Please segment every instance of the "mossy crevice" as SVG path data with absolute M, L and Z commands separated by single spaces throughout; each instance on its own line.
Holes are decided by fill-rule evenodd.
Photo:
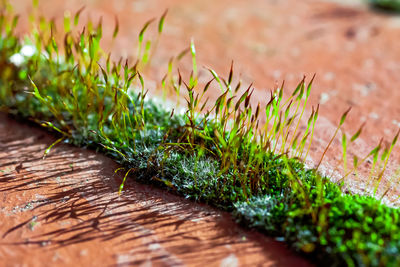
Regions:
M 176 91 L 184 85 L 187 104 L 186 111 L 180 114 L 164 108 L 147 97 L 146 82 L 141 73 L 151 53 L 151 41 L 140 54 L 134 66 L 121 62 L 111 62 L 99 46 L 102 35 L 101 24 L 96 27 L 89 23 L 85 31 L 71 32 L 71 21 L 66 21 L 63 43 L 59 43 L 53 35 L 55 24 L 40 21 L 31 38 L 20 41 L 14 32 L 17 19 L 6 7 L 0 15 L 0 105 L 6 111 L 34 121 L 60 135 L 58 140 L 99 150 L 115 159 L 140 181 L 159 185 L 194 200 L 208 203 L 233 213 L 238 222 L 284 239 L 295 249 L 331 266 L 353 265 L 362 266 L 397 266 L 400 262 L 400 212 L 371 197 L 342 194 L 340 186 L 323 177 L 317 170 L 307 169 L 303 163 L 311 143 L 319 107 L 313 108 L 304 132 L 297 132 L 309 97 L 312 82 L 301 81 L 288 99 L 284 100 L 282 88 L 272 92 L 269 103 L 264 107 L 251 107 L 251 87 L 239 94 L 240 84 L 233 86 L 233 66 L 225 80 L 210 69 L 212 79 L 197 94 L 199 85 L 194 71 L 186 85 L 180 75 L 175 80 L 170 69 L 162 83 L 162 87 L 170 86 Z M 206 109 L 202 97 L 213 81 L 223 90 L 210 111 Z M 195 50 L 193 43 L 190 48 L 194 70 L 196 70 Z M 259 126 L 260 112 L 265 112 L 266 126 Z M 28 56 L 22 52 L 27 46 L 34 52 Z M 148 23 L 139 34 L 141 43 Z M 161 33 L 164 16 L 157 27 Z M 342 116 L 337 132 L 345 119 L 346 113 Z M 383 162 L 391 154 L 386 150 Z M 348 140 L 355 141 L 359 133 Z M 370 155 L 378 157 L 378 150 Z M 79 11 L 74 20 L 79 20 Z

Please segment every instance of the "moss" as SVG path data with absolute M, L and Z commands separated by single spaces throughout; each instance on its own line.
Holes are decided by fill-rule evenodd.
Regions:
M 399 252 L 400 247 L 399 210 L 386 206 L 374 198 L 354 195 L 343 195 L 340 186 L 331 182 L 315 169 L 307 169 L 303 163 L 309 151 L 319 108 L 313 108 L 304 132 L 298 131 L 310 93 L 313 78 L 307 85 L 304 78 L 288 98 L 284 99 L 282 88 L 272 92 L 270 100 L 265 106 L 251 107 L 251 87 L 240 91 L 240 83 L 233 87 L 233 65 L 226 80 L 210 69 L 212 79 L 202 88 L 198 86 L 194 44 L 190 44 L 194 72 L 186 85 L 178 71 L 176 80 L 170 69 L 161 86 L 177 91 L 185 84 L 186 110 L 182 115 L 165 109 L 147 97 L 145 79 L 140 75 L 151 53 L 148 47 L 143 56 L 139 52 L 137 64 L 131 66 L 126 62 L 114 62 L 101 57 L 105 54 L 98 45 L 102 32 L 101 25 L 86 32 L 78 31 L 77 38 L 65 31 L 64 44 L 58 44 L 52 35 L 51 23 L 43 25 L 43 32 L 33 32 L 33 39 L 19 42 L 15 32 L 15 15 L 0 12 L 0 32 L 0 105 L 9 112 L 33 120 L 61 137 L 57 140 L 100 150 L 120 163 L 141 182 L 156 184 L 191 199 L 208 203 L 233 213 L 239 222 L 286 240 L 294 249 L 313 257 L 322 263 L 330 265 L 396 266 L 400 263 Z M 223 91 L 209 112 L 202 98 L 212 82 L 217 82 Z M 397 139 L 397 135 L 390 146 L 378 157 L 380 145 L 369 154 L 375 157 L 374 168 L 379 158 L 386 162 Z M 24 45 L 36 46 L 36 52 L 30 56 L 24 56 L 20 62 L 12 62 L 16 55 L 20 55 Z M 360 135 L 361 129 L 348 141 L 343 137 L 345 151 L 348 142 L 353 142 Z M 259 114 L 265 112 L 266 126 L 259 126 Z M 345 120 L 348 110 L 343 115 L 331 143 Z M 158 29 L 160 34 L 165 17 L 161 17 Z M 147 28 L 147 23 L 140 33 L 140 43 Z M 58 49 L 63 45 L 64 55 Z M 95 62 L 105 62 L 104 67 Z M 48 34 L 49 40 L 43 40 Z
M 388 10 L 396 11 L 400 11 L 400 1 L 398 0 L 368 0 L 371 5 L 377 7 Z

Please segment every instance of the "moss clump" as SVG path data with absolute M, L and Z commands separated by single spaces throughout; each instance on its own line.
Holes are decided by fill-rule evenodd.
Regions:
M 398 0 L 368 0 L 371 5 L 373 6 L 387 10 L 398 11 L 400 11 L 400 1 Z
M 294 248 L 300 252 L 308 254 L 313 257 L 321 264 L 328 266 L 396 266 L 400 263 L 399 251 L 400 247 L 400 213 L 398 209 L 387 207 L 374 198 L 355 195 L 342 195 L 336 185 L 331 184 L 325 188 L 325 196 L 323 204 L 311 198 L 311 206 L 319 211 L 317 217 L 313 217 L 312 211 L 303 206 L 296 198 L 296 194 L 282 195 L 266 195 L 252 198 L 247 202 L 235 202 L 234 214 L 239 222 L 251 227 L 255 227 L 270 234 L 282 237 Z
M 33 120 L 57 134 L 59 138 L 55 144 L 62 141 L 99 150 L 114 158 L 124 166 L 127 175 L 132 174 L 140 181 L 158 185 L 197 201 L 206 202 L 232 212 L 240 222 L 284 239 L 295 249 L 329 265 L 342 265 L 395 266 L 400 264 L 398 253 L 400 247 L 399 210 L 386 206 L 374 198 L 342 194 L 341 187 L 319 174 L 318 170 L 306 168 L 303 161 L 307 157 L 312 141 L 315 123 L 318 117 L 319 106 L 313 108 L 307 120 L 304 116 L 311 90 L 312 80 L 308 83 L 303 79 L 286 99 L 283 94 L 283 86 L 272 92 L 268 103 L 264 106 L 251 104 L 252 87 L 241 89 L 241 83 L 234 84 L 233 64 L 225 80 L 210 69 L 211 81 L 200 86 L 197 77 L 196 55 L 193 42 L 189 48 L 194 70 L 186 83 L 179 73 L 173 76 L 171 63 L 161 85 L 162 90 L 172 90 L 185 97 L 186 109 L 180 114 L 173 109 L 167 110 L 148 97 L 145 78 L 141 74 L 151 56 L 153 43 L 149 40 L 143 44 L 148 23 L 140 30 L 137 60 L 132 66 L 126 61 L 113 62 L 99 46 L 102 35 L 101 21 L 96 27 L 91 21 L 84 30 L 73 31 L 69 17 L 64 18 L 63 42 L 57 42 L 55 23 L 40 20 L 31 37 L 22 41 L 14 34 L 18 19 L 6 7 L 0 15 L 0 106 L 8 112 Z M 388 148 L 383 149 L 381 143 L 371 151 L 373 170 L 383 175 L 390 154 L 397 140 L 397 134 Z M 209 110 L 203 97 L 214 82 L 221 93 Z M 346 158 L 347 144 L 356 140 L 361 132 L 361 128 L 350 139 L 344 133 L 342 139 L 344 162 Z M 345 121 L 348 110 L 344 113 L 327 149 Z M 159 20 L 158 29 L 160 35 L 165 15 Z M 80 10 L 74 16 L 74 24 L 78 24 Z M 262 112 L 266 123 L 261 125 L 259 117 Z M 355 160 L 355 167 L 368 157 Z M 306 122 L 304 130 L 300 131 L 302 120 Z M 125 178 L 118 191 L 123 190 Z M 118 24 L 114 32 L 114 38 L 118 32 Z M 44 152 L 49 153 L 51 146 Z

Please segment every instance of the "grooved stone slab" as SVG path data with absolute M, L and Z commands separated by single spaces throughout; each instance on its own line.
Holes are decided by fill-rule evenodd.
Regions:
M 112 160 L 94 152 L 61 144 L 54 148 L 44 161 L 42 158 L 44 150 L 56 139 L 43 131 L 31 125 L 19 123 L 0 113 L 0 266 L 299 266 L 311 266 L 306 261 L 287 249 L 285 245 L 261 234 L 243 229 L 235 224 L 228 213 L 221 212 L 207 206 L 191 202 L 162 190 L 130 181 L 121 197 L 117 193 L 122 176 L 113 174 L 118 167 Z

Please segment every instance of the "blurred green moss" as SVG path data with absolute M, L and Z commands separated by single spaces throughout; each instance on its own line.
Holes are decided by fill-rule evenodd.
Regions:
M 400 0 L 368 0 L 369 3 L 374 7 L 380 8 L 382 9 L 395 11 L 400 12 Z

